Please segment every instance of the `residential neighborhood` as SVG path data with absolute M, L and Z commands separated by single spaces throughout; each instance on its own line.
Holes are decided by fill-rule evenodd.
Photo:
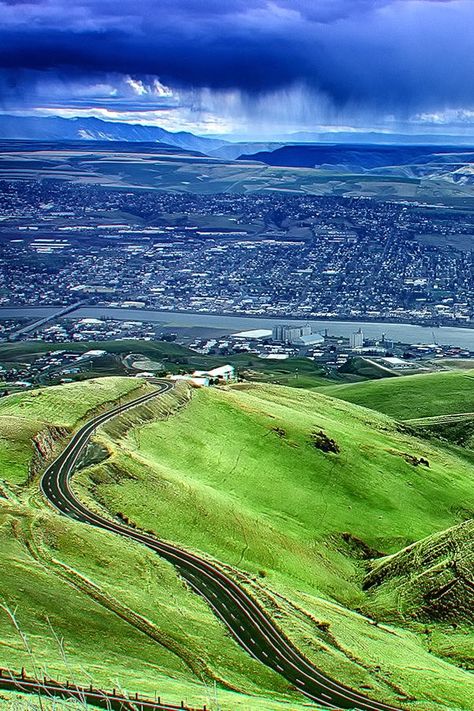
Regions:
M 69 305 L 79 301 L 113 307 L 289 318 L 342 318 L 440 325 L 469 325 L 474 319 L 474 263 L 469 241 L 473 229 L 470 215 L 459 210 L 361 198 L 279 194 L 241 194 L 189 195 L 148 191 L 126 192 L 84 185 L 3 181 L 0 211 L 0 305 Z

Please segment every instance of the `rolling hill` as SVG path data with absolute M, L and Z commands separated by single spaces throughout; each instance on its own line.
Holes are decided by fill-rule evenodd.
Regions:
M 390 419 L 320 395 L 279 386 L 241 385 L 226 391 L 208 390 L 196 392 L 187 408 L 164 420 L 108 426 L 99 440 L 112 456 L 78 475 L 75 486 L 84 498 L 96 501 L 112 515 L 126 515 L 136 525 L 174 542 L 210 556 L 243 582 L 277 617 L 285 632 L 325 671 L 379 699 L 401 703 L 410 701 L 411 709 L 465 708 L 470 681 L 460 669 L 469 657 L 462 642 L 473 632 L 467 627 L 452 638 L 449 659 L 436 647 L 428 650 L 424 633 L 426 623 L 394 616 L 390 607 L 386 610 L 362 588 L 370 559 L 377 559 L 460 522 L 474 511 L 471 468 L 467 462 L 439 446 L 408 436 Z M 323 451 L 331 440 L 337 445 L 334 451 Z M 407 669 L 413 664 L 419 669 L 414 677 Z M 438 634 L 437 621 L 432 620 L 433 635 Z
M 243 153 L 238 160 L 251 161 L 258 161 L 274 167 L 312 168 L 327 174 L 329 180 L 331 175 L 336 176 L 353 175 L 397 181 L 418 179 L 444 185 L 444 189 L 448 191 L 452 185 L 471 187 L 474 182 L 473 166 L 474 162 L 474 149 L 464 146 L 438 146 L 349 144 L 345 145 L 339 144 L 297 144 L 278 147 L 274 150 L 266 150 L 253 153 Z
M 474 512 L 471 464 L 448 448 L 413 437 L 390 418 L 321 394 L 276 385 L 242 384 L 230 389 L 198 389 L 184 408 L 174 393 L 116 419 L 99 431 L 72 485 L 88 504 L 214 560 L 258 598 L 301 650 L 326 673 L 375 697 L 415 711 L 467 711 L 474 688 L 469 669 L 473 632 L 470 620 L 458 619 L 456 629 L 447 629 L 443 618 L 398 612 L 386 583 L 367 586 L 367 575 L 418 542 L 462 525 Z M 89 673 L 106 686 L 118 680 L 127 688 L 148 693 L 158 687 L 163 697 L 216 706 L 213 693 L 224 710 L 304 708 L 284 680 L 252 660 L 236 646 L 206 606 L 185 588 L 170 566 L 138 546 L 57 516 L 40 500 L 35 476 L 27 478 L 29 459 L 24 455 L 21 474 L 4 466 L 1 503 L 1 566 L 10 572 L 0 583 L 0 598 L 16 615 L 34 651 L 34 665 L 53 675 L 73 674 L 81 682 Z M 70 428 L 105 401 L 106 380 L 99 395 L 94 383 L 77 383 L 6 398 L 0 402 L 0 416 L 30 422 L 32 429 Z M 0 618 L 0 640 L 11 667 L 33 665 L 6 611 Z M 110 383 L 115 398 L 128 396 L 137 386 L 136 379 L 114 378 Z M 28 439 L 17 426 L 3 436 L 11 443 Z M 64 636 L 67 666 L 56 643 Z M 76 413 L 74 402 L 84 403 Z
M 472 198 L 472 173 L 469 161 L 472 153 L 426 164 L 407 164 L 366 169 L 359 166 L 361 155 L 372 154 L 364 148 L 356 147 L 349 164 L 333 163 L 318 164 L 318 168 L 301 166 L 266 165 L 258 154 L 251 156 L 251 160 L 219 158 L 218 153 L 194 141 L 178 141 L 170 133 L 159 142 L 148 137 L 146 144 L 117 137 L 113 142 L 103 135 L 96 140 L 47 138 L 32 140 L 2 140 L 0 163 L 0 181 L 51 179 L 131 189 L 143 188 L 203 194 L 228 193 L 242 193 L 271 190 L 305 194 L 368 197 L 386 200 L 442 201 L 449 205 L 469 205 Z M 339 158 L 343 158 L 344 146 L 338 146 Z M 380 147 L 376 147 L 373 155 L 378 155 Z
M 413 169 L 413 175 L 420 175 L 433 169 L 433 165 L 449 168 L 455 162 L 461 165 L 474 163 L 474 151 L 464 146 L 434 146 L 362 144 L 348 144 L 295 144 L 278 147 L 273 150 L 241 155 L 240 159 L 260 161 L 272 166 L 303 167 L 309 168 L 322 167 L 341 169 L 354 173 L 399 166 Z
M 205 604 L 182 584 L 171 566 L 140 546 L 57 515 L 43 502 L 38 489 L 38 466 L 52 456 L 69 430 L 75 429 L 84 418 L 110 405 L 110 401 L 137 396 L 149 387 L 134 378 L 104 378 L 97 381 L 70 384 L 3 398 L 0 402 L 1 451 L 0 516 L 0 665 L 18 671 L 24 666 L 31 675 L 68 679 L 80 684 L 94 683 L 106 689 L 115 687 L 152 696 L 157 692 L 167 701 L 177 704 L 183 699 L 192 704 L 231 710 L 277 711 L 286 708 L 302 709 L 299 698 L 282 678 L 247 657 L 230 638 Z M 104 454 L 98 449 L 87 460 L 99 459 Z
M 474 413 L 474 371 L 466 370 L 404 376 L 400 378 L 392 378 L 368 381 L 346 385 L 337 385 L 323 388 L 325 394 L 368 408 L 379 411 L 396 419 L 407 420 L 465 413 Z
M 474 520 L 469 520 L 445 531 L 432 535 L 393 555 L 378 561 L 365 579 L 364 586 L 382 600 L 382 604 L 386 606 L 390 598 L 393 609 L 429 622 L 435 620 L 456 625 L 464 623 L 472 625 L 474 621 Z

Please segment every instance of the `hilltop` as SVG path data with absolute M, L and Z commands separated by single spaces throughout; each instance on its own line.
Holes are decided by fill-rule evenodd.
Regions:
M 317 168 L 338 174 L 367 174 L 405 178 L 426 178 L 468 185 L 472 185 L 472 164 L 474 153 L 472 149 L 465 146 L 442 146 L 391 144 L 348 144 L 298 144 L 278 146 L 273 150 L 262 150 L 252 153 L 243 153 L 239 159 L 247 161 L 258 161 L 274 167 Z
M 110 407 L 117 399 L 138 395 L 146 386 L 138 380 L 122 378 L 104 378 L 80 383 L 72 383 L 67 386 L 59 386 L 11 395 L 0 400 L 0 467 L 1 475 L 7 482 L 20 485 L 26 483 L 40 468 L 45 459 L 53 454 L 70 431 L 86 417 L 103 408 Z

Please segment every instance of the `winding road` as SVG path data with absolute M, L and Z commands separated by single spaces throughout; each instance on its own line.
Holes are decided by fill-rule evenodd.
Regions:
M 223 622 L 240 646 L 253 657 L 280 674 L 307 698 L 324 707 L 334 709 L 359 709 L 363 711 L 399 711 L 399 708 L 374 700 L 329 678 L 310 663 L 282 633 L 269 616 L 248 593 L 217 567 L 199 556 L 110 519 L 104 517 L 89 509 L 76 497 L 69 484 L 79 458 L 97 427 L 132 408 L 170 391 L 173 386 L 169 381 L 155 380 L 156 391 L 119 405 L 93 418 L 74 434 L 64 450 L 43 474 L 40 485 L 45 498 L 61 513 L 71 518 L 126 537 L 143 544 L 174 565 L 179 574 L 197 594 L 204 598 L 216 615 Z

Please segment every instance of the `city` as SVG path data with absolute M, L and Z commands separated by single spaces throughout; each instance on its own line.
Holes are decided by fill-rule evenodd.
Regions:
M 80 301 L 90 304 L 178 311 L 304 318 L 327 318 L 411 323 L 429 325 L 470 325 L 474 320 L 474 259 L 470 243 L 474 229 L 473 214 L 461 210 L 363 199 L 265 194 L 183 195 L 140 190 L 128 192 L 100 187 L 71 185 L 47 181 L 3 183 L 0 187 L 3 198 L 0 213 L 0 306 L 65 305 Z

